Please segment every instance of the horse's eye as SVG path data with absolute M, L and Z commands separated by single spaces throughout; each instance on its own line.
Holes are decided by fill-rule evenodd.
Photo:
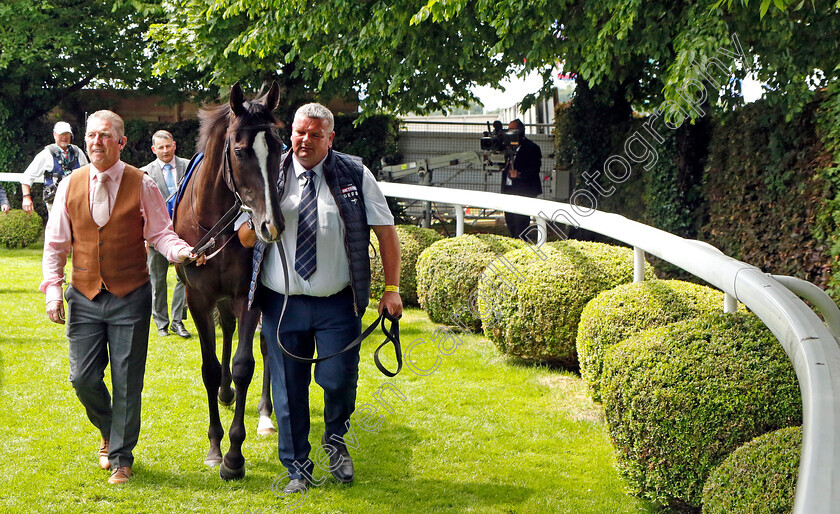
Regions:
M 235 148 L 234 151 L 235 156 L 239 159 L 241 159 L 243 156 L 243 152 L 245 151 L 241 148 Z

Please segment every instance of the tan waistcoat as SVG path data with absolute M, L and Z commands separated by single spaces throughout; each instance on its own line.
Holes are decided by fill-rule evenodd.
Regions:
M 144 224 L 140 201 L 143 172 L 136 168 L 126 165 L 108 222 L 100 228 L 93 220 L 90 207 L 89 165 L 74 171 L 69 179 L 66 203 L 71 222 L 72 244 L 72 267 L 71 282 L 74 288 L 92 300 L 103 288 L 119 297 L 123 297 L 149 281 L 143 232 Z

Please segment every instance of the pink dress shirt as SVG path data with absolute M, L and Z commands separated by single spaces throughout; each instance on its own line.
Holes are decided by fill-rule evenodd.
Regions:
M 61 300 L 63 296 L 64 270 L 68 255 L 72 249 L 71 221 L 66 204 L 66 197 L 69 179 L 60 181 L 45 231 L 45 240 L 42 263 L 43 277 L 40 290 L 46 294 L 46 302 Z M 183 249 L 191 249 L 191 245 L 182 240 L 174 231 L 165 203 L 158 187 L 152 178 L 144 173 L 140 198 L 141 210 L 144 220 L 144 238 L 171 262 L 181 262 L 177 254 Z M 104 172 L 110 177 L 105 183 L 109 195 L 110 205 L 114 204 L 126 164 L 118 160 L 115 165 Z M 90 169 L 89 201 L 92 202 L 99 171 L 91 164 Z

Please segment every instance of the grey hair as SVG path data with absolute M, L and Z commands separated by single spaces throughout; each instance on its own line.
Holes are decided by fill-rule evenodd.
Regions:
M 89 115 L 87 122 L 89 124 L 91 119 L 97 119 L 110 121 L 115 132 L 119 139 L 125 136 L 124 121 L 120 116 L 112 111 L 108 110 L 100 110 Z
M 333 132 L 334 128 L 334 117 L 331 111 L 323 105 L 318 103 L 309 103 L 303 105 L 296 111 L 295 118 L 302 117 L 325 120 L 328 120 L 328 132 Z
M 174 138 L 172 134 L 168 131 L 164 130 L 157 130 L 152 136 L 152 145 L 154 146 L 156 142 L 156 139 L 166 139 L 170 140 L 174 142 Z

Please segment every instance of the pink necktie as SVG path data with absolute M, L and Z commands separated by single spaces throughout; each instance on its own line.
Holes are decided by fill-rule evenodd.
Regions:
M 93 219 L 100 227 L 106 224 L 110 216 L 109 199 L 108 191 L 104 184 L 108 177 L 108 175 L 104 173 L 97 173 L 97 183 L 95 188 L 91 211 Z

